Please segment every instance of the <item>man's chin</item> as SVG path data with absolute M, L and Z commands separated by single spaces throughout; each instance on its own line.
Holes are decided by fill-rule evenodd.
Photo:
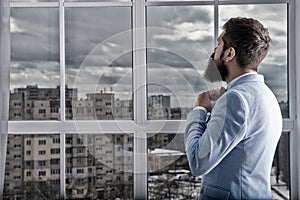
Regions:
M 204 79 L 210 82 L 218 82 L 223 81 L 222 77 L 217 66 L 212 59 L 209 59 L 208 63 L 203 75 Z

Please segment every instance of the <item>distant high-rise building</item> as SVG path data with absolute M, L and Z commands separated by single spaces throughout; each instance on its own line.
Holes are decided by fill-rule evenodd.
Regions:
M 133 117 L 133 101 L 131 100 L 124 100 L 116 99 L 114 103 L 114 119 L 132 119 Z
M 80 135 L 76 134 L 66 134 L 66 190 L 68 199 L 92 199 L 96 198 L 105 199 L 113 199 L 118 198 L 126 193 L 128 200 L 133 194 L 133 137 L 129 135 L 117 134 L 90 134 Z M 60 169 L 60 156 L 61 152 L 60 145 L 60 134 L 50 134 L 18 135 L 9 135 L 7 149 L 7 157 L 5 177 L 5 182 L 4 199 L 40 199 L 40 197 L 47 199 L 59 199 L 60 191 L 60 174 L 63 169 Z M 25 88 L 19 88 L 10 94 L 10 120 L 42 120 L 59 119 L 60 101 L 58 88 L 38 88 L 38 86 L 29 86 Z M 74 91 L 76 94 L 78 89 L 70 89 L 66 99 L 66 119 L 84 119 L 88 120 L 97 119 L 113 119 L 114 113 L 114 93 L 105 93 L 87 94 L 87 99 L 81 100 L 77 100 L 77 93 L 74 98 Z M 132 101 L 121 100 L 121 104 L 123 117 L 127 117 L 132 116 Z
M 171 117 L 171 109 L 170 100 L 170 96 L 158 95 L 153 95 L 149 97 L 148 98 L 148 117 L 151 119 L 170 119 Z
M 94 114 L 96 119 L 107 120 L 115 119 L 114 118 L 114 93 L 90 93 L 88 94 L 87 95 L 87 100 L 92 101 L 94 106 Z

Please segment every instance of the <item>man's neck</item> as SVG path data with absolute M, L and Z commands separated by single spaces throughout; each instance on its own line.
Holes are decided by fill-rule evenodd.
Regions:
M 228 75 L 226 78 L 227 85 L 229 83 L 236 78 L 243 75 L 247 73 L 256 73 L 256 71 L 252 69 L 239 69 L 241 70 L 237 70 L 230 73 Z

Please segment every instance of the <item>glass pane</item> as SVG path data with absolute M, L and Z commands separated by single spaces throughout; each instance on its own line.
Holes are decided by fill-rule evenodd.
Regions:
M 66 2 L 129 2 L 132 0 L 63 0 Z
M 148 199 L 199 199 L 200 191 L 201 177 L 194 177 L 190 172 L 186 156 L 185 155 L 183 134 L 168 134 L 161 133 L 153 135 L 149 135 L 147 143 L 148 145 Z
M 147 140 L 148 148 L 148 199 L 199 199 L 201 182 L 202 178 L 201 176 L 196 177 L 191 174 L 185 154 L 183 134 L 168 134 L 160 133 L 153 135 L 148 135 L 148 142 Z M 274 158 L 271 174 L 271 186 L 273 199 L 283 200 L 290 199 L 290 178 L 289 165 L 290 161 L 289 154 L 289 133 L 283 133 L 279 141 Z
M 271 48 L 267 56 L 263 61 L 259 69 L 259 73 L 264 74 L 266 83 L 269 86 L 276 96 L 280 104 L 282 109 L 283 117 L 288 117 L 288 63 L 287 61 L 288 57 L 287 50 L 288 52 L 287 45 L 288 38 L 287 31 L 287 4 L 271 4 L 267 5 L 262 4 L 258 5 L 248 5 L 220 6 L 220 17 L 219 19 L 221 27 L 231 16 L 249 17 L 257 19 L 262 22 L 264 26 L 268 28 L 272 41 Z M 260 13 L 259 15 L 256 13 Z
M 220 82 L 210 85 L 201 77 L 208 59 L 213 50 L 214 43 L 213 18 L 213 6 L 179 6 L 163 7 L 147 7 L 147 68 L 148 80 L 147 84 L 148 94 L 148 119 L 185 119 L 187 114 L 193 106 L 195 100 L 199 93 L 212 87 L 219 86 Z
M 59 119 L 60 101 L 60 87 L 59 42 L 58 8 L 11 8 L 11 63 L 10 86 L 11 91 L 10 96 L 10 120 L 40 120 Z
M 199 1 L 197 2 L 202 1 L 208 1 L 206 0 L 171 0 L 174 1 L 182 1 L 180 2 L 189 1 Z M 145 0 L 149 2 L 153 1 L 157 2 L 158 1 L 164 2 L 162 1 L 171 1 L 169 0 Z
M 66 187 L 67 199 L 133 199 L 133 138 L 131 135 L 119 134 L 80 135 L 76 134 L 72 135 L 66 135 Z
M 51 134 L 47 135 L 9 135 L 8 138 L 5 174 L 5 178 L 3 199 L 26 199 L 30 200 L 35 199 L 60 199 L 60 136 L 55 134 Z
M 121 7 L 104 7 L 99 8 L 66 8 L 66 83 L 69 87 L 74 88 L 73 93 L 66 93 L 66 118 L 78 120 L 89 119 L 98 119 L 102 120 L 111 119 L 132 119 L 133 114 L 132 101 L 132 45 L 131 22 L 131 8 Z
M 273 199 L 283 200 L 290 199 L 290 157 L 289 153 L 290 145 L 289 141 L 290 139 L 290 133 L 288 133 L 284 132 L 281 136 L 276 151 L 273 162 L 272 172 L 271 173 L 271 185 L 273 197 Z
M 9 0 L 12 2 L 57 2 L 60 0 Z

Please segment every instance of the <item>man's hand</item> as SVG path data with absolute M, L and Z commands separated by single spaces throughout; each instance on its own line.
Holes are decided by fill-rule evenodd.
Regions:
M 195 108 L 197 106 L 201 106 L 205 108 L 208 112 L 212 112 L 211 111 L 216 101 L 221 95 L 225 93 L 225 91 L 226 91 L 224 87 L 220 88 L 222 89 L 216 90 L 212 90 L 204 92 L 199 95 L 197 100 L 195 104 Z
M 195 104 L 195 108 L 197 106 L 201 106 L 205 108 L 207 108 L 205 109 L 209 112 L 211 112 L 212 107 L 213 107 L 209 91 L 205 91 L 207 92 L 204 92 L 199 95 L 197 100 Z

